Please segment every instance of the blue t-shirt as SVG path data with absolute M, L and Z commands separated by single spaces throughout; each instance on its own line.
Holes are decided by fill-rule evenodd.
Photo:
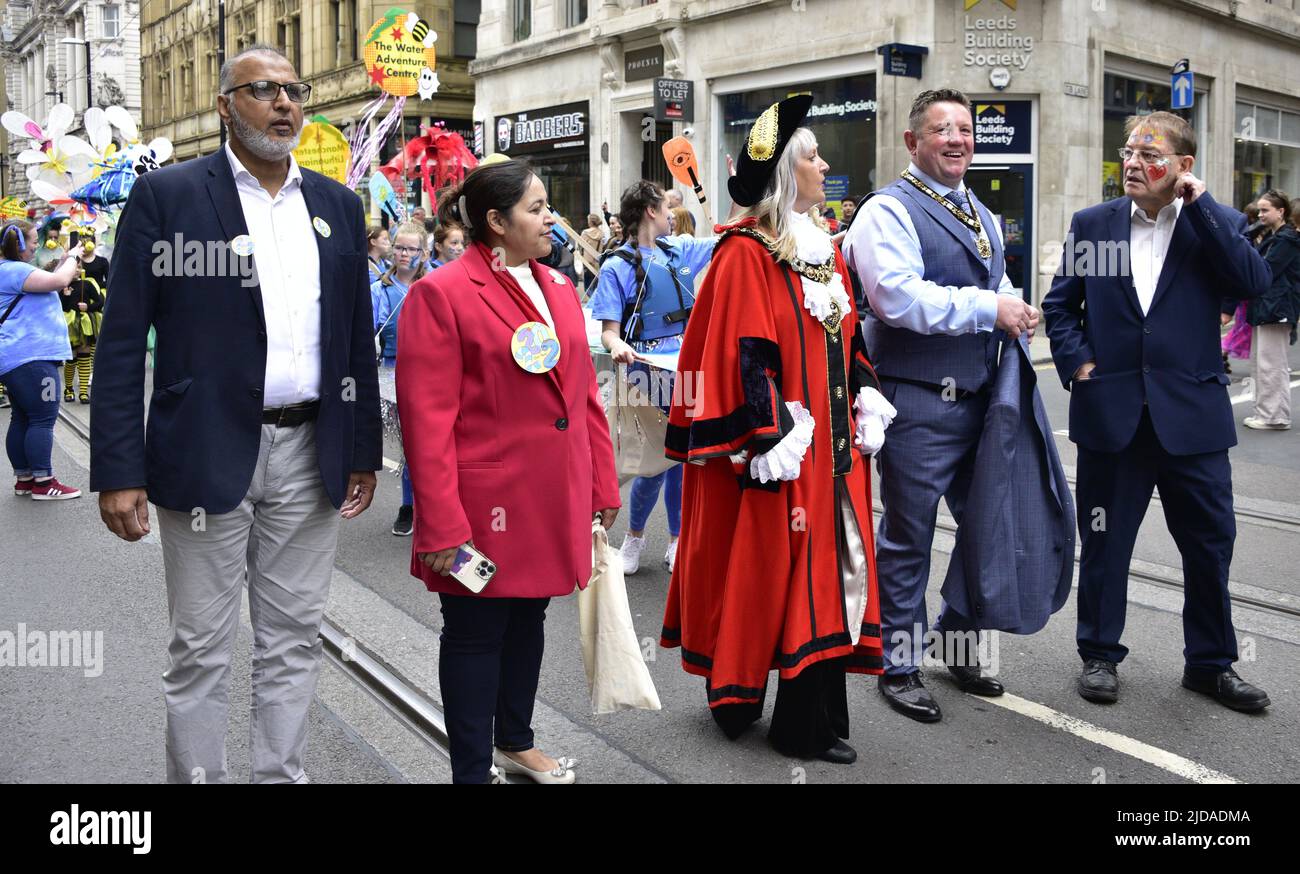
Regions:
M 381 335 L 383 350 L 382 355 L 386 358 L 395 358 L 397 348 L 397 322 L 401 306 L 409 288 L 394 276 L 390 280 L 390 284 L 384 285 L 382 281 L 376 281 L 371 286 L 372 307 L 374 318 L 374 330 Z
M 24 294 L 0 328 L 0 376 L 31 361 L 65 361 L 73 358 L 68 332 L 58 293 L 39 292 Z M 0 259 L 0 314 L 4 313 L 21 290 L 28 277 L 36 268 L 28 262 Z
M 635 301 L 638 291 L 634 266 L 618 256 L 610 256 L 600 268 L 598 284 L 590 303 L 593 318 L 600 321 L 608 320 L 622 323 L 625 306 Z M 687 235 L 663 236 L 657 242 L 667 243 L 675 252 L 672 262 L 684 289 L 694 292 L 696 277 L 711 259 L 718 238 L 699 238 Z M 643 259 L 667 265 L 670 257 L 657 245 L 652 248 L 639 248 Z M 623 249 L 631 249 L 626 243 Z

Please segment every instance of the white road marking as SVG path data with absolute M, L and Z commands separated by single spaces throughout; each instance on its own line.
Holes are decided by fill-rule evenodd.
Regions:
M 1253 392 L 1248 393 L 1244 393 L 1231 399 L 1231 403 L 1235 405 L 1248 402 L 1254 402 L 1255 398 Z M 1300 379 L 1290 381 L 1290 387 L 1295 388 L 1300 385 Z
M 393 460 L 385 456 L 383 459 L 383 464 L 385 468 L 391 471 L 396 471 L 400 469 L 400 463 Z
M 993 698 L 980 697 L 981 702 L 991 703 L 1102 746 L 1160 768 L 1195 783 L 1240 783 L 1236 779 L 1181 756 L 1078 719 L 1041 704 L 1009 694 Z

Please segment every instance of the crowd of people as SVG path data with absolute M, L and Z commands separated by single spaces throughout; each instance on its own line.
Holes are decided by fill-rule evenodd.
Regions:
M 588 343 L 586 303 L 614 363 L 644 375 L 667 422 L 664 472 L 633 481 L 622 558 L 626 574 L 640 568 L 648 518 L 662 499 L 671 540 L 663 560 L 671 575 L 659 643 L 680 650 L 682 669 L 704 679 L 705 703 L 724 736 L 735 740 L 761 717 L 772 670 L 778 677 L 768 739 L 781 755 L 851 764 L 847 674 L 871 673 L 890 708 L 921 723 L 941 720 L 940 704 L 919 671 L 927 652 L 939 655 L 957 689 L 985 697 L 1005 694 L 977 651 L 980 631 L 1035 634 L 1070 597 L 1076 531 L 1080 541 L 1077 691 L 1088 702 L 1117 701 L 1128 571 L 1138 527 L 1157 484 L 1185 566 L 1185 686 L 1238 711 L 1265 709 L 1269 696 L 1239 676 L 1227 583 L 1235 531 L 1227 450 L 1237 441 L 1222 363 L 1243 350 L 1241 333 L 1222 346 L 1216 313 L 1251 324 L 1258 393 L 1252 428 L 1290 427 L 1286 342 L 1294 342 L 1300 291 L 1300 243 L 1293 201 L 1273 190 L 1258 199 L 1258 226 L 1217 203 L 1195 175 L 1196 135 L 1180 116 L 1160 112 L 1130 118 L 1122 155 L 1126 196 L 1076 213 L 1070 239 L 1131 244 L 1131 276 L 1058 274 L 1039 311 L 1010 283 L 999 221 L 963 182 L 975 148 L 970 100 L 953 89 L 919 93 L 901 136 L 911 162 L 898 179 L 826 216 L 827 163 L 805 122 L 808 94 L 772 103 L 753 124 L 727 182 L 733 212 L 715 229 L 700 228 L 678 192 L 641 180 L 623 191 L 616 212 L 591 213 L 580 236 L 603 255 L 595 276 L 579 275 L 539 176 L 521 159 L 485 163 L 439 195 L 435 216 L 364 228 L 356 194 L 293 160 L 304 111 L 290 89 L 246 89 L 250 82 L 294 83 L 297 71 L 277 49 L 255 45 L 223 63 L 217 106 L 231 136 L 217 154 L 140 176 L 120 221 L 111 273 L 90 244 L 49 271 L 35 268 L 36 228 L 10 221 L 0 234 L 0 377 L 13 403 L 7 446 L 19 493 L 43 501 L 80 494 L 55 480 L 50 460 L 60 364 L 67 399 L 91 403 L 91 480 L 106 527 L 127 542 L 145 537 L 157 506 L 171 623 L 164 686 L 168 781 L 224 782 L 230 664 L 245 584 L 254 632 L 251 753 L 254 782 L 303 782 L 308 711 L 322 654 L 318 636 L 341 524 L 369 508 L 382 464 L 381 370 L 392 370 L 402 450 L 401 505 L 391 533 L 411 537 L 410 573 L 440 600 L 439 677 L 455 783 L 485 783 L 516 773 L 540 783 L 574 783 L 575 759 L 540 749 L 532 727 L 549 601 L 589 585 L 593 526 L 612 527 L 621 505 L 613 442 Z M 247 237 L 260 282 L 250 294 L 228 276 L 157 277 L 144 254 L 174 235 L 207 242 Z M 1079 451 L 1076 510 L 1033 375 L 1027 342 L 1045 323 Z M 935 621 L 926 610 L 937 508 L 943 499 L 959 526 Z M 151 325 L 156 355 L 147 430 L 140 416 Z M 870 461 L 877 461 L 883 514 L 875 527 Z M 673 392 L 689 374 L 694 392 Z

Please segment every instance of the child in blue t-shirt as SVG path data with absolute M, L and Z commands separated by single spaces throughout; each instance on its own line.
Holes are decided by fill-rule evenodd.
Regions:
M 629 365 L 629 376 L 640 372 L 649 388 L 652 401 L 666 413 L 672 397 L 673 373 L 664 369 L 652 368 L 645 362 L 644 353 L 667 354 L 679 352 L 686 325 L 685 315 L 693 304 L 697 276 L 710 263 L 716 238 L 696 238 L 688 235 L 670 236 L 670 212 L 663 188 L 644 180 L 629 187 L 622 195 L 619 216 L 626 240 L 602 264 L 596 289 L 591 298 L 592 317 L 602 323 L 602 344 L 609 350 L 615 363 Z M 674 565 L 681 520 L 681 465 L 675 465 L 660 476 L 635 478 L 631 491 L 629 529 L 621 549 L 625 575 L 637 572 L 645 543 L 644 527 L 662 489 L 669 522 L 670 543 L 663 562 L 671 574 Z

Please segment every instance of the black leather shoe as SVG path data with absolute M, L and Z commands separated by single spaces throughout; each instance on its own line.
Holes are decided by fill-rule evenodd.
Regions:
M 988 697 L 996 697 L 1004 694 L 1004 687 L 993 678 L 982 676 L 980 668 L 947 664 L 947 670 L 954 679 L 961 690 L 971 694 Z
M 853 764 L 857 758 L 857 754 L 855 750 L 842 740 L 837 740 L 834 746 L 816 756 L 817 759 L 833 764 L 846 765 Z
M 1219 673 L 1185 668 L 1182 680 L 1182 687 L 1209 696 L 1228 708 L 1242 712 L 1258 712 L 1269 706 L 1271 702 L 1267 694 L 1261 689 L 1245 681 L 1232 669 Z
M 925 723 L 937 722 L 941 720 L 941 710 L 931 694 L 924 686 L 918 671 L 901 676 L 882 676 L 878 682 L 878 688 L 887 701 L 894 710 L 914 720 Z
M 1113 703 L 1117 701 L 1119 687 L 1116 663 L 1101 659 L 1086 659 L 1078 683 L 1078 692 L 1084 699 L 1097 703 Z

